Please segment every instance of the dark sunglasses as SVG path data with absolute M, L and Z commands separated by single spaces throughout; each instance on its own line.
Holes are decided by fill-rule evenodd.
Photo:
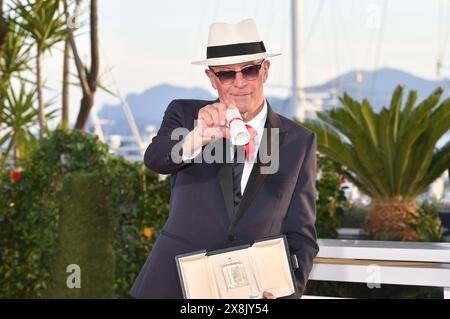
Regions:
M 261 68 L 264 62 L 263 60 L 260 64 L 248 66 L 238 71 L 230 70 L 214 72 L 210 67 L 210 69 L 221 82 L 221 83 L 226 84 L 230 84 L 234 82 L 236 74 L 240 72 L 245 80 L 251 81 L 255 80 L 259 77 L 259 73 Z

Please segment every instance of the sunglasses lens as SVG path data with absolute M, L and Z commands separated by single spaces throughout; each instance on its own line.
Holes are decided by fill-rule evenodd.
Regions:
M 246 80 L 255 80 L 259 75 L 259 71 L 261 67 L 261 65 L 255 65 L 243 69 L 241 72 L 242 72 L 243 76 Z
M 222 72 L 218 72 L 217 75 L 219 79 L 222 83 L 230 83 L 234 81 L 235 76 L 236 72 L 234 71 L 220 71 Z

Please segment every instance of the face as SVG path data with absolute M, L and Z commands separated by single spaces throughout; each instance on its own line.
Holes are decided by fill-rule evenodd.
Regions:
M 257 60 L 248 62 L 235 64 L 216 66 L 211 67 L 212 70 L 205 70 L 207 76 L 208 76 L 213 87 L 217 91 L 219 96 L 222 101 L 234 101 L 240 112 L 245 120 L 248 120 L 258 113 L 264 102 L 263 85 L 267 81 L 270 62 L 266 60 L 263 62 L 256 79 L 249 80 L 244 78 L 242 72 L 236 72 L 234 80 L 230 83 L 224 83 L 219 80 L 215 73 L 223 71 L 231 71 L 229 70 L 239 71 L 249 66 L 261 64 L 262 60 Z

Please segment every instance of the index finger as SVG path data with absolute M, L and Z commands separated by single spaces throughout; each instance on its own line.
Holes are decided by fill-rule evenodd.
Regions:
M 236 107 L 234 102 L 231 98 L 227 97 L 224 97 L 224 99 L 220 99 L 221 103 L 225 104 L 227 108 L 234 108 Z
M 226 113 L 227 107 L 225 103 L 219 103 L 218 102 L 217 107 L 219 114 L 220 125 L 223 126 L 226 124 Z

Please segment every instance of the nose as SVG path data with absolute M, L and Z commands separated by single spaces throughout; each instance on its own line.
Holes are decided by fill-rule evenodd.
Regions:
M 236 73 L 235 78 L 233 84 L 233 85 L 237 87 L 241 87 L 245 86 L 246 82 L 241 71 L 240 71 Z

